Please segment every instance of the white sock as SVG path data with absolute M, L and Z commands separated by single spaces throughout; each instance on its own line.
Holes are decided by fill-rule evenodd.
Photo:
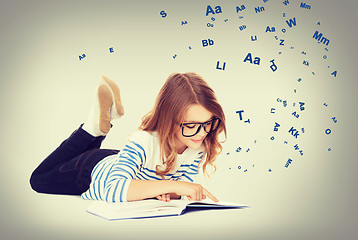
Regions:
M 108 92 L 103 92 L 103 86 L 101 92 L 101 102 L 99 99 L 99 94 L 100 88 L 99 90 L 100 84 L 96 91 L 96 102 L 92 107 L 87 119 L 81 128 L 93 136 L 97 137 L 98 136 L 104 136 L 107 134 L 100 130 L 99 123 L 100 125 L 100 101 L 103 108 L 103 103 L 107 108 L 109 102 L 107 102 L 107 106 L 105 101 L 109 101 L 108 96 Z M 105 84 L 110 92 L 111 92 L 112 104 L 111 108 L 109 109 L 110 113 L 109 117 L 109 121 L 120 118 L 124 112 L 123 106 L 120 101 L 120 96 L 119 90 L 116 84 L 111 80 L 106 78 L 106 82 L 103 75 L 101 79 L 101 84 Z M 119 110 L 121 114 L 118 114 L 116 108 L 115 94 L 118 96 L 119 104 Z M 105 119 L 101 119 L 101 123 L 105 125 L 103 129 L 107 129 L 109 126 Z M 113 91 L 115 91 L 114 95 Z
M 96 105 L 92 106 L 92 107 L 86 121 L 84 123 L 82 127 L 83 131 L 84 130 L 90 134 L 95 137 L 100 136 L 105 136 L 106 134 L 99 130 L 99 120 L 100 116 L 99 112 L 99 108 L 98 103 L 96 107 Z

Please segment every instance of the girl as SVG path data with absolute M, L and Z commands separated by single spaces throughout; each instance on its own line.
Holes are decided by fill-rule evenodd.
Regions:
M 219 201 L 201 185 L 193 183 L 201 163 L 205 174 L 208 166 L 212 164 L 222 149 L 217 136 L 224 131 L 226 137 L 225 117 L 222 108 L 216 98 L 215 94 L 202 77 L 195 73 L 174 73 L 168 77 L 158 96 L 153 110 L 144 116 L 138 131 L 133 134 L 125 147 L 121 150 L 100 149 L 101 144 L 111 127 L 111 120 L 121 117 L 124 113 L 119 89 L 115 82 L 102 75 L 104 81 L 99 85 L 97 91 L 98 99 L 97 106 L 93 107 L 87 120 L 81 126 L 38 166 L 32 174 L 30 181 L 32 189 L 40 193 L 79 195 L 84 199 L 102 200 L 109 202 L 123 202 L 154 198 L 165 201 L 182 197 L 186 197 L 190 200 L 201 200 L 207 197 L 215 201 Z

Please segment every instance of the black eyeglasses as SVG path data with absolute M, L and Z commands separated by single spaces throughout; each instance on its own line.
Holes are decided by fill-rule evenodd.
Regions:
M 214 118 L 206 122 L 202 123 L 193 122 L 189 123 L 184 123 L 180 124 L 180 126 L 182 129 L 182 135 L 185 137 L 190 137 L 194 136 L 200 132 L 201 128 L 204 128 L 204 131 L 207 133 L 211 133 L 217 130 L 218 126 L 220 125 L 221 121 L 219 118 Z

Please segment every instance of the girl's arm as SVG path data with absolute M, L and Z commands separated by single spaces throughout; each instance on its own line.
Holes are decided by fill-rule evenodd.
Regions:
M 149 198 L 153 198 L 165 194 L 174 194 L 178 196 L 187 196 L 189 200 L 199 201 L 208 197 L 214 201 L 218 201 L 212 194 L 199 184 L 192 183 L 188 182 L 175 181 L 169 180 L 138 180 L 132 179 L 129 185 L 127 196 L 127 201 L 132 201 L 141 200 Z

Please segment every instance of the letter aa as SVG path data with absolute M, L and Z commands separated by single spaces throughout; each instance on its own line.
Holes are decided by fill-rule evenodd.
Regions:
M 212 14 L 217 14 L 222 13 L 222 10 L 220 6 L 216 6 L 215 9 L 215 13 L 214 11 L 210 5 L 208 5 L 207 8 L 206 12 L 206 16 L 211 13 Z
M 253 64 L 260 65 L 260 59 L 259 57 L 255 57 L 253 62 L 252 57 L 251 53 L 248 53 L 248 54 L 244 60 L 243 62 L 249 61 L 252 65 L 252 62 Z

